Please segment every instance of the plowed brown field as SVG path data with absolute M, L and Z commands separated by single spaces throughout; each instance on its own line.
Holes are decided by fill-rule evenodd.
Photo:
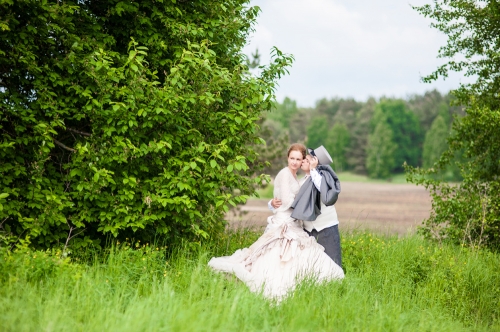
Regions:
M 342 190 L 336 205 L 341 230 L 363 229 L 392 234 L 404 234 L 415 231 L 417 226 L 421 224 L 424 219 L 429 217 L 431 206 L 431 200 L 428 192 L 422 187 L 418 187 L 412 184 L 397 184 L 346 182 L 342 182 Z M 265 227 L 267 218 L 271 213 L 267 207 L 267 199 L 253 199 L 243 206 L 228 213 L 227 218 L 233 227 L 252 227 L 261 228 Z

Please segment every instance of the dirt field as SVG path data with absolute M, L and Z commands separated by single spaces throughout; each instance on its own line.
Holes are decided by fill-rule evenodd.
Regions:
M 367 229 L 378 232 L 403 234 L 415 231 L 415 227 L 428 217 L 431 209 L 431 200 L 427 191 L 422 187 L 418 187 L 412 184 L 389 184 L 346 182 L 342 182 L 342 191 L 336 204 L 340 225 L 340 230 Z M 268 200 L 262 199 L 255 199 L 250 201 L 244 206 L 240 207 L 238 211 L 230 211 L 227 216 L 233 226 L 253 226 L 258 228 L 265 227 L 267 217 L 271 214 L 267 207 Z

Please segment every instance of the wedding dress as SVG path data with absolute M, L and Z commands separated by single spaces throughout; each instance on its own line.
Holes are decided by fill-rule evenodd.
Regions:
M 287 295 L 300 282 L 306 278 L 319 282 L 344 278 L 344 273 L 341 267 L 334 262 L 324 251 L 323 247 L 317 243 L 314 237 L 310 237 L 303 229 L 300 222 L 290 217 L 293 209 L 289 208 L 300 188 L 299 181 L 286 166 L 276 176 L 274 186 L 274 197 L 281 198 L 282 205 L 273 211 L 273 215 L 268 218 L 268 225 L 263 235 L 248 248 L 239 249 L 232 256 L 215 257 L 210 260 L 208 265 L 215 270 L 234 274 L 248 286 L 252 292 L 262 292 L 265 297 L 273 299 L 280 299 Z

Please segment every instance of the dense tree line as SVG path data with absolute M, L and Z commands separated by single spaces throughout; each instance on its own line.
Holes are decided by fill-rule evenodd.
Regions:
M 447 147 L 447 138 L 450 134 L 453 118 L 463 116 L 462 107 L 451 106 L 452 97 L 448 94 L 444 95 L 435 90 L 421 95 L 415 95 L 406 99 L 382 98 L 378 100 L 371 98 L 366 101 L 338 98 L 319 100 L 314 108 L 299 108 L 291 98 L 285 98 L 282 103 L 277 103 L 273 111 L 268 114 L 261 126 L 263 135 L 270 146 L 274 147 L 273 153 L 279 153 L 278 147 L 281 142 L 281 148 L 291 142 L 304 142 L 310 147 L 325 146 L 331 153 L 333 160 L 333 167 L 338 171 L 350 171 L 376 178 L 390 178 L 391 174 L 402 173 L 404 163 L 414 166 L 431 166 L 436 162 Z M 458 173 L 451 167 L 446 174 L 447 179 L 457 179 Z M 282 164 L 268 170 L 275 172 Z

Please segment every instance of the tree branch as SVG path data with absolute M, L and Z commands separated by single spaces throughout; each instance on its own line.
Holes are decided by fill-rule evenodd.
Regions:
M 77 150 L 71 148 L 65 145 L 54 138 L 53 139 L 54 143 L 67 150 L 73 152 L 77 152 Z
M 66 127 L 66 130 L 71 132 L 79 134 L 85 136 L 90 137 L 93 136 L 89 133 L 78 130 L 72 128 Z
M 8 217 L 6 217 L 0 224 L 0 229 L 3 229 L 3 225 L 5 222 L 6 221 L 10 218 Z

